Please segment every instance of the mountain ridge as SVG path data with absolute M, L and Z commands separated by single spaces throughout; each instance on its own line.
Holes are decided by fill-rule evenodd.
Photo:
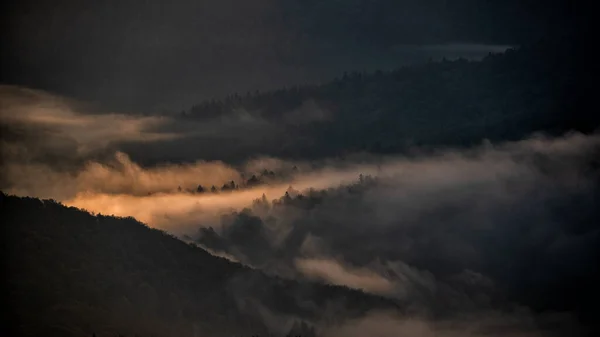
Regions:
M 9 312 L 14 314 L 8 321 L 10 330 L 23 337 L 51 332 L 57 336 L 95 335 L 99 337 L 117 333 L 146 336 L 195 336 L 202 332 L 212 336 L 224 336 L 231 333 L 250 335 L 276 333 L 299 326 L 300 322 L 318 321 L 327 314 L 340 321 L 359 315 L 374 308 L 400 311 L 400 307 L 391 300 L 343 287 L 299 282 L 265 275 L 261 272 L 210 254 L 199 247 L 187 244 L 160 230 L 150 228 L 130 217 L 124 218 L 93 214 L 49 200 L 1 194 L 0 204 L 4 234 L 5 266 L 9 276 L 7 283 Z M 265 322 L 259 311 L 276 313 L 274 317 L 295 317 L 277 328 L 278 322 Z M 334 316 L 329 308 L 347 308 Z

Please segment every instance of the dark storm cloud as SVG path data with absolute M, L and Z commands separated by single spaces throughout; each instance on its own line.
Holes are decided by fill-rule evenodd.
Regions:
M 213 1 L 91 2 L 66 1 L 50 2 L 28 0 L 10 3 L 3 14 L 3 82 L 49 90 L 103 104 L 111 108 L 128 109 L 181 109 L 208 97 L 221 96 L 231 92 L 280 87 L 287 84 L 328 80 L 346 70 L 368 70 L 394 67 L 408 63 L 423 61 L 440 53 L 421 49 L 402 51 L 394 46 L 406 44 L 444 44 L 458 41 L 468 43 L 501 44 L 518 43 L 524 32 L 515 33 L 516 27 L 534 28 L 540 25 L 537 15 L 548 16 L 537 5 L 522 8 L 513 2 L 503 5 L 486 5 L 473 1 L 450 2 L 442 1 L 329 1 L 263 0 L 250 2 L 237 0 Z M 461 56 L 479 57 L 494 49 L 493 45 L 476 53 L 469 52 Z M 556 6 L 547 6 L 553 14 Z

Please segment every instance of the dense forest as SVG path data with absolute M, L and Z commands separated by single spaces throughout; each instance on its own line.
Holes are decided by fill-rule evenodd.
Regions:
M 401 152 L 414 145 L 429 146 L 459 146 L 479 143 L 482 139 L 499 140 L 516 140 L 536 131 L 559 134 L 568 130 L 593 131 L 600 121 L 586 104 L 591 102 L 590 73 L 591 60 L 577 39 L 563 40 L 546 40 L 508 50 L 504 53 L 491 54 L 481 61 L 469 61 L 465 59 L 448 60 L 404 67 L 393 71 L 378 71 L 374 73 L 350 72 L 331 82 L 318 85 L 297 86 L 264 93 L 233 94 L 223 99 L 206 101 L 180 113 L 180 118 L 192 120 L 211 120 L 244 114 L 276 123 L 285 130 L 288 138 L 284 143 L 294 143 L 284 148 L 273 145 L 268 154 L 293 157 L 315 157 L 362 151 L 381 153 Z
M 6 304 L 9 308 L 3 331 L 23 336 L 115 336 L 119 334 L 126 336 L 241 336 L 291 333 L 304 336 L 315 336 L 315 329 L 309 322 L 333 324 L 358 315 L 371 308 L 400 309 L 393 301 L 343 287 L 329 286 L 270 277 L 260 272 L 212 255 L 194 245 L 187 244 L 164 232 L 149 227 L 133 219 L 90 214 L 81 210 L 66 207 L 56 201 L 14 197 L 1 194 L 0 205 L 6 278 Z

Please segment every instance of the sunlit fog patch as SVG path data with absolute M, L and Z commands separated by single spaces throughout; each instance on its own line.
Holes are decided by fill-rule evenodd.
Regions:
M 285 181 L 260 186 L 229 190 L 223 190 L 222 182 L 239 181 L 240 173 L 223 167 L 218 164 L 209 164 L 199 167 L 191 166 L 187 169 L 179 166 L 170 171 L 168 167 L 147 171 L 134 169 L 134 172 L 115 172 L 95 163 L 92 170 L 83 171 L 77 178 L 79 182 L 78 188 L 82 191 L 62 201 L 67 205 L 82 208 L 92 212 L 120 216 L 132 216 L 152 226 L 178 231 L 199 226 L 218 226 L 218 217 L 251 206 L 253 201 L 264 196 L 270 200 L 277 199 L 289 191 L 292 185 L 294 189 L 303 190 L 311 188 L 321 189 L 339 185 L 356 177 L 355 172 L 332 172 L 312 173 Z M 204 185 L 205 192 L 197 193 L 197 183 L 210 177 L 210 174 L 203 176 L 200 167 L 214 174 L 217 178 Z M 214 192 L 210 191 L 211 182 L 220 187 Z M 220 172 L 225 172 L 225 177 L 211 170 L 210 166 Z
M 598 137 L 574 134 L 554 139 L 537 137 L 519 142 L 495 145 L 488 144 L 469 150 L 448 150 L 438 153 L 408 157 L 387 157 L 374 162 L 334 160 L 315 166 L 307 162 L 288 162 L 274 158 L 256 159 L 236 168 L 221 162 L 199 162 L 180 164 L 164 164 L 152 167 L 144 167 L 134 162 L 125 153 L 116 153 L 112 159 L 101 161 L 89 161 L 78 170 L 67 172 L 42 164 L 7 163 L 2 168 L 9 183 L 5 190 L 10 193 L 56 198 L 72 206 L 81 207 L 93 212 L 135 217 L 153 226 L 183 229 L 187 226 L 201 226 L 206 219 L 212 219 L 224 212 L 246 208 L 263 195 L 270 201 L 287 193 L 303 193 L 309 189 L 318 190 L 352 184 L 365 176 L 375 176 L 381 178 L 377 188 L 365 192 L 361 202 L 375 205 L 375 221 L 380 225 L 401 215 L 408 222 L 445 199 L 456 204 L 481 200 L 493 201 L 502 204 L 548 181 L 540 168 L 551 173 L 551 186 L 565 185 L 585 187 L 585 178 L 577 163 L 598 146 Z M 481 205 L 473 204 L 484 212 L 489 202 Z M 236 187 L 223 191 L 231 182 Z
M 240 180 L 240 173 L 232 167 L 220 162 L 199 162 L 184 164 L 165 164 L 149 168 L 145 168 L 134 162 L 124 153 L 118 152 L 112 157 L 103 162 L 91 160 L 78 167 L 67 170 L 41 163 L 33 163 L 9 162 L 2 166 L 3 179 L 7 180 L 4 187 L 7 192 L 64 200 L 72 198 L 79 193 L 119 194 L 134 196 L 144 196 L 155 193 L 171 193 L 176 192 L 180 189 L 187 191 L 196 191 L 199 185 L 209 188 L 213 185 L 219 186 L 232 180 Z
M 148 196 L 138 196 L 123 194 L 89 193 L 80 193 L 75 198 L 62 201 L 67 205 L 85 209 L 92 212 L 120 216 L 131 216 L 154 227 L 180 232 L 185 228 L 192 228 L 202 226 L 219 226 L 218 220 L 220 216 L 245 207 L 253 201 L 256 196 L 268 191 L 262 190 L 260 191 L 246 191 L 234 193 L 207 195 L 198 195 L 183 193 L 159 193 Z

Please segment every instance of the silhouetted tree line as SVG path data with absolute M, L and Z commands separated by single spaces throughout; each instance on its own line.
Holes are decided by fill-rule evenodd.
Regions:
M 379 179 L 370 175 L 364 175 L 360 174 L 358 179 L 352 184 L 320 190 L 312 189 L 302 192 L 295 190 L 291 185 L 281 198 L 269 201 L 265 195 L 255 200 L 250 208 L 223 216 L 221 220 L 221 229 L 218 234 L 212 227 L 200 228 L 196 236 L 189 239 L 215 251 L 228 253 L 238 257 L 237 253 L 242 253 L 244 262 L 260 268 L 270 261 L 280 259 L 285 260 L 297 256 L 302 244 L 308 233 L 314 229 L 312 223 L 303 223 L 304 219 L 300 217 L 294 222 L 291 232 L 281 245 L 274 247 L 268 237 L 268 224 L 271 213 L 291 211 L 304 211 L 308 214 L 324 203 L 340 202 L 349 204 L 349 207 L 359 207 L 365 192 L 379 183 Z M 318 230 L 335 230 L 336 226 L 326 227 Z M 294 277 L 302 277 L 300 274 Z
M 277 177 L 274 171 L 264 169 L 260 174 L 254 174 L 249 178 L 244 181 L 241 185 L 232 180 L 231 182 L 225 183 L 219 188 L 213 184 L 210 188 L 200 185 L 199 184 L 195 190 L 186 190 L 186 192 L 191 193 L 195 193 L 199 194 L 208 192 L 213 193 L 232 191 L 242 189 L 249 188 L 265 184 L 269 181 Z M 178 187 L 178 192 L 182 192 L 181 186 Z
M 341 195 L 360 195 L 365 191 L 378 183 L 378 178 L 370 175 L 366 175 L 360 174 L 357 181 L 348 185 L 337 187 L 332 187 L 327 189 L 317 190 L 312 188 L 302 193 L 295 190 L 290 186 L 283 196 L 272 201 L 272 207 L 296 207 L 306 210 L 310 210 L 328 198 L 334 198 Z M 266 201 L 266 197 L 263 196 L 262 198 L 254 201 L 253 205 L 264 205 Z

